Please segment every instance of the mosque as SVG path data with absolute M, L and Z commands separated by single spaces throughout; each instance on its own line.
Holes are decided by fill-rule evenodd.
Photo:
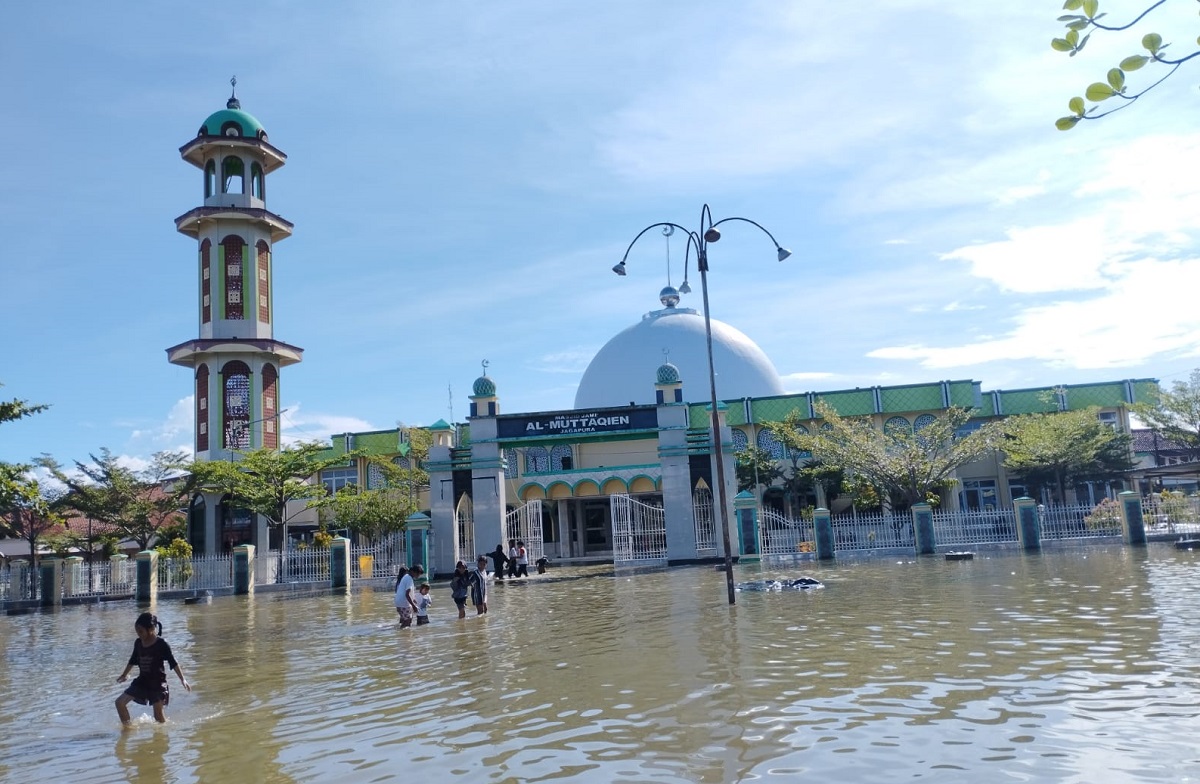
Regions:
M 465 422 L 429 425 L 433 441 L 425 467 L 431 476 L 426 507 L 434 567 L 439 573 L 513 538 L 525 539 L 534 558 L 675 564 L 722 558 L 726 536 L 735 555 L 741 552 L 733 505 L 737 490 L 734 454 L 752 444 L 784 463 L 792 457 L 765 426 L 799 410 L 806 429 L 821 427 L 813 406 L 819 397 L 844 416 L 870 416 L 878 427 L 920 428 L 954 406 L 975 409 L 975 423 L 1014 414 L 1099 407 L 1101 419 L 1128 432 L 1130 405 L 1146 399 L 1158 386 L 1151 378 L 1018 390 L 984 390 L 980 381 L 963 380 L 789 394 L 771 361 L 752 339 L 731 325 L 711 320 L 722 464 L 715 463 L 704 315 L 681 305 L 681 291 L 669 286 L 659 293 L 659 305 L 603 345 L 583 374 L 571 410 L 502 414 L 500 389 L 485 370 L 474 382 Z M 286 155 L 270 143 L 262 125 L 231 96 L 225 108 L 210 115 L 179 154 L 203 173 L 203 203 L 175 219 L 177 231 L 196 241 L 198 337 L 167 349 L 169 361 L 194 371 L 196 460 L 232 460 L 237 449 L 277 448 L 281 369 L 302 361 L 303 350 L 273 337 L 273 245 L 291 235 L 292 224 L 266 208 L 266 177 L 286 163 Z M 197 552 L 217 552 L 243 542 L 279 548 L 277 534 L 218 494 L 199 493 L 189 511 L 189 538 Z M 363 455 L 316 477 L 331 491 L 350 483 L 369 488 L 380 487 L 384 477 L 373 461 L 387 460 L 406 466 L 411 459 L 407 430 L 402 428 L 332 436 L 330 455 L 357 451 Z M 943 495 L 946 508 L 985 509 L 1011 505 L 1027 489 L 1007 476 L 999 455 L 960 468 L 957 486 Z M 1107 489 L 1082 484 L 1074 489 L 1080 503 L 1095 502 Z M 751 502 L 768 505 L 779 502 L 775 487 Z

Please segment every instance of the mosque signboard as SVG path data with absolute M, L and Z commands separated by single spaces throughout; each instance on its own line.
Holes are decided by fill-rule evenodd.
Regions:
M 614 432 L 657 429 L 657 410 L 651 406 L 623 409 L 603 409 L 545 413 L 532 415 L 498 418 L 497 423 L 497 437 L 506 439 Z

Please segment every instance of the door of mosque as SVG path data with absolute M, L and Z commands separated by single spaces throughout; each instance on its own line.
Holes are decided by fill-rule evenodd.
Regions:
M 584 555 L 591 555 L 612 552 L 612 530 L 609 503 L 607 499 L 600 500 L 590 500 L 583 502 L 583 539 Z

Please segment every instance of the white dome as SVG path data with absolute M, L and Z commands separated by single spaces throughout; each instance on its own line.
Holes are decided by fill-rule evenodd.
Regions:
M 583 375 L 577 391 L 574 408 L 584 409 L 655 403 L 656 369 L 666 361 L 676 366 L 684 388 L 684 399 L 693 402 L 707 401 L 710 396 L 704 318 L 694 309 L 669 307 L 645 315 L 641 321 L 617 334 L 596 354 Z M 717 395 L 722 400 L 785 394 L 778 373 L 766 354 L 746 335 L 732 326 L 713 319 L 711 323 Z

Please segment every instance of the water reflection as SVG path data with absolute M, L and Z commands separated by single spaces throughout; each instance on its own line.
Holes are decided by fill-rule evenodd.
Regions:
M 1033 555 L 998 555 L 969 561 L 851 561 L 809 569 L 829 586 L 823 591 L 743 594 L 734 608 L 726 606 L 722 572 L 698 568 L 626 576 L 604 569 L 552 572 L 544 579 L 495 587 L 488 616 L 457 621 L 447 588 L 436 588 L 432 625 L 418 629 L 396 629 L 390 593 L 221 599 L 209 605 L 159 604 L 166 634 L 196 690 L 173 695 L 165 728 L 143 718 L 123 734 L 111 709 L 137 611 L 129 604 L 71 608 L 54 615 L 0 618 L 0 645 L 8 665 L 0 676 L 6 694 L 30 692 L 0 719 L 0 780 L 35 781 L 50 777 L 79 781 L 385 781 L 417 777 L 471 781 L 593 781 L 724 782 L 819 775 L 850 781 L 1010 779 L 1033 781 L 1180 781 L 1200 764 L 1190 737 L 1195 725 L 1200 613 L 1193 602 L 1200 584 L 1198 555 L 1160 547 L 1138 550 L 1113 547 Z M 738 579 L 763 579 L 797 574 L 743 565 Z

